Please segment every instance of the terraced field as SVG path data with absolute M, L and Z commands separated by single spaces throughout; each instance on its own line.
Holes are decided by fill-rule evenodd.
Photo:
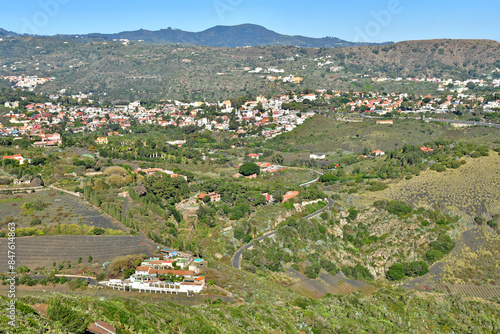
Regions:
M 101 213 L 95 207 L 91 205 L 82 198 L 75 197 L 65 193 L 53 190 L 47 190 L 29 194 L 17 194 L 15 199 L 10 195 L 0 195 L 0 217 L 14 217 L 19 227 L 29 227 L 31 219 L 35 217 L 41 219 L 43 225 L 68 224 L 75 224 L 99 227 L 106 229 L 121 230 L 126 231 L 125 227 L 108 216 Z M 31 202 L 39 200 L 47 204 L 45 209 L 41 211 L 36 211 L 23 216 L 21 208 L 25 202 Z M 2 223 L 4 219 L 0 219 Z
M 477 286 L 473 284 L 465 284 L 455 285 L 437 284 L 435 287 L 436 289 L 450 293 L 456 294 L 460 294 L 468 296 L 476 297 L 484 299 L 489 299 L 500 298 L 500 287 L 493 286 L 489 287 Z
M 491 214 L 500 213 L 500 156 L 494 152 L 490 152 L 490 156 L 473 159 L 467 159 L 467 163 L 456 170 L 450 169 L 441 173 L 429 170 L 410 180 L 393 184 L 387 189 L 376 194 L 366 194 L 372 202 L 375 198 L 403 200 L 415 206 L 431 207 L 435 204 L 439 204 L 444 208 L 458 215 L 467 215 L 472 217 L 484 214 Z
M 362 281 L 353 280 L 349 280 L 340 275 L 333 275 L 322 272 L 317 279 L 311 279 L 294 270 L 290 269 L 285 274 L 290 280 L 289 288 L 298 293 L 308 297 L 317 298 L 321 298 L 328 293 L 333 294 L 339 294 L 346 295 L 358 291 L 366 295 L 370 295 L 377 291 L 375 287 Z
M 94 262 L 101 264 L 118 256 L 122 256 L 130 254 L 144 254 L 151 255 L 157 246 L 143 237 L 137 236 L 40 236 L 38 237 L 22 237 L 16 239 L 16 267 L 27 266 L 32 269 L 43 266 L 48 267 L 52 267 L 54 261 L 57 263 L 68 260 L 75 264 L 80 256 L 86 261 L 90 254 L 93 258 Z M 7 239 L 0 237 L 0 250 L 1 254 L 7 254 Z M 0 262 L 0 272 L 8 272 L 7 256 L 5 260 Z

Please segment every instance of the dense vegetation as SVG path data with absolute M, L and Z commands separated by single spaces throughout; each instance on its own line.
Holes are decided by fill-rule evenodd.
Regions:
M 124 45 L 112 42 L 86 44 L 58 39 L 29 37 L 1 43 L 0 58 L 5 68 L 0 68 L 0 75 L 12 75 L 11 65 L 16 67 L 14 73 L 29 73 L 43 77 L 55 77 L 56 79 L 42 86 L 41 91 L 56 93 L 63 87 L 70 87 L 67 93 L 94 92 L 94 98 L 106 102 L 114 101 L 159 100 L 165 97 L 194 100 L 231 98 L 243 95 L 277 94 L 298 88 L 294 83 L 264 81 L 259 74 L 251 74 L 245 68 L 276 68 L 285 70 L 284 76 L 291 75 L 303 77 L 302 86 L 316 88 L 320 81 L 322 88 L 345 90 L 428 92 L 435 89 L 435 84 L 406 82 L 386 82 L 378 84 L 362 79 L 363 75 L 391 77 L 414 77 L 455 78 L 459 79 L 478 78 L 499 66 L 498 42 L 448 40 L 403 42 L 385 46 L 369 46 L 354 48 L 300 48 L 291 46 L 236 48 L 184 47 L 140 44 Z M 331 72 L 329 66 L 319 67 L 315 59 L 326 59 L 343 68 L 340 72 Z M 52 65 L 37 68 L 36 63 Z
M 439 333 L 460 332 L 495 333 L 499 330 L 497 321 L 499 314 L 498 306 L 488 303 L 469 300 L 459 296 L 439 295 L 427 295 L 395 289 L 381 291 L 369 297 L 356 294 L 349 296 L 327 296 L 319 301 L 301 297 L 293 299 L 280 306 L 271 303 L 252 305 L 235 305 L 217 300 L 208 300 L 203 304 L 195 306 L 184 306 L 163 302 L 142 303 L 136 300 L 123 298 L 97 299 L 89 297 L 55 295 L 40 297 L 23 297 L 18 302 L 17 328 L 8 327 L 6 313 L 6 297 L 1 298 L 2 314 L 0 318 L 0 330 L 15 333 L 33 333 L 45 330 L 53 332 L 67 330 L 77 333 L 81 333 L 86 324 L 99 320 L 107 321 L 116 327 L 118 333 L 220 333 L 224 332 L 237 333 L 280 331 L 286 333 L 292 333 L 300 330 L 311 333 L 356 333 L 365 331 L 418 333 L 427 332 Z M 40 316 L 32 307 L 36 303 L 48 303 L 47 319 Z

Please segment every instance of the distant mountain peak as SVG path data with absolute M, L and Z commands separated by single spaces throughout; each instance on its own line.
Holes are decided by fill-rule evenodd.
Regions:
M 19 34 L 0 28 L 0 37 L 16 37 L 20 36 Z
M 280 34 L 276 32 L 259 25 L 247 23 L 232 26 L 218 25 L 199 32 L 190 32 L 170 27 L 154 31 L 147 30 L 142 28 L 135 31 L 127 31 L 111 34 L 96 34 L 78 35 L 80 39 L 85 37 L 89 39 L 119 39 L 140 40 L 153 43 L 166 44 L 174 44 L 197 45 L 216 47 L 236 47 L 286 45 L 304 47 L 330 47 L 349 46 L 370 45 L 367 43 L 358 43 L 350 42 L 333 37 L 315 38 L 307 37 L 298 35 L 294 36 Z M 60 38 L 65 38 L 65 35 L 61 35 Z M 66 35 L 67 39 L 73 36 Z M 371 45 L 378 45 L 379 43 L 374 43 Z M 381 44 L 391 44 L 390 43 L 380 43 Z

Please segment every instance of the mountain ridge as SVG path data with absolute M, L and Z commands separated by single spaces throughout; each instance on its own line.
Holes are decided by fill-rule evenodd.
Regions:
M 382 45 L 391 44 L 394 42 L 374 43 L 358 43 L 346 41 L 336 37 L 328 37 L 316 38 L 299 35 L 287 35 L 278 33 L 259 25 L 246 23 L 238 25 L 228 26 L 218 25 L 199 32 L 191 32 L 178 29 L 169 28 L 157 30 L 152 30 L 142 29 L 108 34 L 102 33 L 76 34 L 60 34 L 46 37 L 51 37 L 82 41 L 99 41 L 117 39 L 127 39 L 133 41 L 143 41 L 158 44 L 183 44 L 193 46 L 228 47 L 267 46 L 278 46 L 276 45 L 307 47 L 342 47 L 372 45 Z
M 17 37 L 21 35 L 18 34 L 13 32 L 0 28 L 0 36 L 11 37 Z

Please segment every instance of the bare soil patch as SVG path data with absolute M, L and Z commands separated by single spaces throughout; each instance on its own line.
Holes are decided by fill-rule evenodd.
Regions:
M 75 264 L 80 256 L 86 261 L 90 254 L 93 259 L 93 263 L 97 263 L 101 264 L 116 257 L 132 254 L 145 254 L 151 256 L 156 249 L 156 245 L 145 238 L 141 236 L 65 236 L 50 236 L 22 237 L 16 239 L 16 267 L 27 266 L 33 269 L 37 267 L 52 267 L 53 262 L 59 263 L 69 260 Z M 0 241 L 0 252 L 7 255 L 7 239 L 3 238 Z M 7 260 L 0 262 L 0 272 L 8 272 L 8 267 Z

